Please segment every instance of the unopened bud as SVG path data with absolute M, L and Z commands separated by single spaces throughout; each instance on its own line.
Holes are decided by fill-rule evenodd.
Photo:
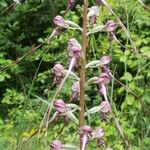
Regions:
M 54 140 L 50 145 L 51 150 L 62 150 L 62 145 L 60 141 L 58 140 Z

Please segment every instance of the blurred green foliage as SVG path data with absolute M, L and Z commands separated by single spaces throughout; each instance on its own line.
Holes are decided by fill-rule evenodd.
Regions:
M 81 43 L 81 37 L 78 32 L 63 30 L 59 38 L 55 38 L 49 43 L 47 40 L 54 28 L 52 18 L 58 14 L 62 15 L 67 19 L 82 25 L 82 1 L 77 1 L 76 7 L 69 11 L 64 15 L 66 7 L 66 1 L 58 0 L 53 1 L 49 0 L 39 0 L 35 1 L 31 0 L 27 0 L 23 1 L 17 5 L 13 1 L 1 0 L 0 5 L 0 71 L 0 133 L 0 148 L 5 150 L 14 149 L 29 137 L 38 127 L 46 109 L 47 105 L 32 95 L 37 95 L 46 100 L 50 101 L 57 87 L 50 91 L 48 95 L 44 95 L 49 88 L 53 81 L 53 72 L 52 67 L 57 63 L 61 63 L 66 69 L 68 68 L 67 43 L 69 38 L 76 37 Z M 109 89 L 109 98 L 113 109 L 122 127 L 124 133 L 131 145 L 131 149 L 136 150 L 148 150 L 150 147 L 150 128 L 149 124 L 150 120 L 149 116 L 150 92 L 150 46 L 150 19 L 149 12 L 144 9 L 138 1 L 133 2 L 129 0 L 107 0 L 113 9 L 126 26 L 139 52 L 139 56 L 130 51 L 132 48 L 125 34 L 119 26 L 116 31 L 116 36 L 121 43 L 125 45 L 125 49 L 114 42 L 110 44 L 107 33 L 97 33 L 91 36 L 90 48 L 87 57 L 87 62 L 92 60 L 99 59 L 105 54 L 113 56 L 113 60 L 110 66 L 112 72 L 116 78 L 131 89 L 135 94 L 127 90 L 113 79 Z M 105 138 L 107 145 L 115 150 L 124 150 L 124 144 L 116 128 L 111 114 L 107 123 L 101 122 L 99 114 L 89 116 L 87 123 L 94 127 L 100 127 L 104 128 L 105 134 Z M 72 143 L 77 145 L 79 141 L 77 132 L 78 128 L 74 123 L 70 122 L 64 129 L 59 138 L 64 143 Z M 99 105 L 102 100 L 98 94 L 96 85 L 90 85 L 86 90 L 86 107 L 90 108 L 94 106 Z M 24 149 L 37 149 L 35 150 L 49 149 L 49 146 L 44 146 L 43 129 L 38 144 L 35 136 L 24 145 Z M 49 128 L 48 143 L 58 134 L 63 125 L 63 119 Z M 116 20 L 105 7 L 100 7 L 100 16 L 96 24 L 101 24 L 110 19 Z M 72 81 L 70 78 L 66 83 L 59 97 L 64 99 L 67 102 L 70 98 Z M 21 60 L 19 63 L 11 65 L 14 61 L 21 57 L 33 48 L 42 42 L 44 42 L 43 46 L 30 55 Z M 88 69 L 87 74 L 88 78 L 99 75 L 99 70 L 95 69 Z M 88 149 L 96 149 L 96 143 L 93 139 Z M 92 0 L 89 4 L 93 4 Z

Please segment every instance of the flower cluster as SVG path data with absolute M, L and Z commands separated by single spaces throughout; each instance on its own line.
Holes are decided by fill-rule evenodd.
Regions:
M 56 99 L 56 98 L 58 94 L 61 90 L 66 80 L 69 75 L 73 74 L 73 69 L 79 67 L 81 61 L 81 66 L 82 64 L 82 59 L 86 58 L 82 52 L 82 48 L 77 39 L 73 38 L 70 38 L 68 42 L 69 69 L 67 70 L 67 74 L 62 65 L 58 64 L 57 63 L 54 67 L 54 81 L 53 85 L 55 85 L 61 80 L 61 78 L 62 80 L 58 89 L 54 98 L 52 101 L 53 103 L 53 107 L 56 111 L 50 121 L 60 117 L 63 116 L 66 120 L 70 119 L 79 124 L 78 120 L 72 112 L 78 109 L 79 110 L 84 110 L 82 106 L 80 104 L 80 107 L 74 104 L 69 104 L 65 103 L 62 99 Z M 90 79 L 82 86 L 82 78 L 77 79 L 73 84 L 71 90 L 72 90 L 71 99 L 73 102 L 77 100 L 79 96 L 79 94 L 84 93 L 84 91 L 82 91 L 83 87 L 89 84 L 94 83 L 98 84 L 98 91 L 99 95 L 103 97 L 103 100 L 99 106 L 94 107 L 90 109 L 84 114 L 84 111 L 82 114 L 86 115 L 98 112 L 100 112 L 101 117 L 102 121 L 107 121 L 109 112 L 111 111 L 111 107 L 107 98 L 108 86 L 111 80 L 111 77 L 109 68 L 109 64 L 112 60 L 113 59 L 109 56 L 104 56 L 99 60 L 97 60 L 93 61 L 86 65 L 86 69 L 89 67 L 100 67 L 101 69 L 101 74 L 97 77 L 93 77 Z M 100 0 L 96 0 L 96 5 L 89 8 L 88 10 L 87 17 L 90 25 L 90 29 L 91 29 L 89 32 L 85 33 L 85 40 L 87 36 L 93 33 L 102 32 L 106 32 L 110 35 L 110 40 L 112 41 L 114 37 L 114 33 L 113 33 L 116 29 L 116 25 L 114 21 L 110 20 L 106 22 L 106 23 L 102 25 L 96 26 L 97 20 L 100 14 L 99 7 L 97 6 L 101 5 L 102 1 Z M 105 134 L 103 129 L 101 128 L 97 128 L 97 129 L 93 131 L 93 130 L 90 126 L 86 125 L 82 126 L 81 123 L 79 129 L 80 138 L 80 142 L 82 146 L 82 150 L 85 150 L 86 146 L 90 143 L 90 139 L 92 138 L 97 140 L 98 142 L 98 147 L 102 146 L 107 150 L 111 150 L 111 148 L 107 148 L 106 145 L 104 138 Z M 60 35 L 60 28 L 75 29 L 80 30 L 83 34 L 84 28 L 83 29 L 75 23 L 71 21 L 67 20 L 66 20 L 61 16 L 58 15 L 52 19 L 56 27 L 55 31 L 55 35 Z M 60 141 L 58 140 L 54 140 L 51 144 L 50 146 L 52 150 L 62 150 L 62 145 Z M 67 9 L 71 9 L 74 5 L 75 4 L 75 0 L 68 0 L 67 7 Z M 62 79 L 62 78 L 63 73 L 66 76 Z

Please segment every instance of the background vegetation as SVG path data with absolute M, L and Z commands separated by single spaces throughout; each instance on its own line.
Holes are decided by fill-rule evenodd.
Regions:
M 50 91 L 48 95 L 45 94 L 49 88 L 53 81 L 53 72 L 52 67 L 57 63 L 61 63 L 66 69 L 68 65 L 67 46 L 67 42 L 70 37 L 76 37 L 80 42 L 82 37 L 73 31 L 63 31 L 59 38 L 55 38 L 50 44 L 47 40 L 54 28 L 52 18 L 58 14 L 63 15 L 66 19 L 71 20 L 82 25 L 82 1 L 77 1 L 75 8 L 65 14 L 66 4 L 66 0 L 25 0 L 18 4 L 14 3 L 10 0 L 0 0 L 0 10 L 1 14 L 0 19 L 0 149 L 5 150 L 14 149 L 29 137 L 38 128 L 46 108 L 46 104 L 39 100 L 38 96 L 46 100 L 50 101 L 57 87 Z M 114 42 L 110 44 L 107 33 L 98 33 L 91 37 L 91 42 L 88 57 L 88 62 L 91 60 L 99 59 L 106 54 L 110 54 L 113 58 L 110 68 L 116 78 L 131 89 L 135 94 L 128 91 L 120 84 L 113 80 L 110 87 L 109 97 L 114 111 L 122 127 L 124 133 L 131 145 L 133 150 L 146 150 L 150 149 L 150 111 L 149 107 L 150 103 L 150 42 L 150 15 L 148 11 L 142 7 L 138 0 L 107 0 L 128 29 L 140 55 L 133 54 L 130 50 L 131 48 L 130 43 L 119 26 L 116 31 L 116 35 L 119 40 L 126 47 L 124 48 Z M 93 127 L 102 127 L 105 131 L 107 144 L 115 150 L 123 150 L 124 146 L 123 142 L 114 125 L 111 115 L 108 123 L 100 122 L 100 115 L 96 115 L 87 121 Z M 78 144 L 77 125 L 70 123 L 65 128 L 59 137 L 64 142 Z M 98 105 L 101 100 L 98 95 L 97 88 L 95 84 L 86 89 L 86 100 L 87 108 Z M 44 146 L 43 141 L 44 129 L 41 133 L 39 143 L 35 136 L 22 146 L 25 150 L 29 149 L 44 150 L 49 149 L 49 146 Z M 58 135 L 60 129 L 63 125 L 63 121 L 59 121 L 50 128 L 48 138 L 49 142 Z M 110 19 L 116 20 L 108 11 L 104 6 L 100 10 L 100 16 L 97 23 L 99 24 L 104 23 Z M 72 81 L 68 80 L 60 95 L 66 102 L 70 98 Z M 15 61 L 41 43 L 45 43 L 41 47 L 17 63 L 11 64 Z M 90 75 L 93 73 L 98 75 L 98 70 L 92 69 L 86 72 Z M 95 149 L 95 144 L 93 141 L 89 149 Z M 94 0 L 89 0 L 90 4 L 94 4 Z M 147 5 L 150 3 L 147 0 Z

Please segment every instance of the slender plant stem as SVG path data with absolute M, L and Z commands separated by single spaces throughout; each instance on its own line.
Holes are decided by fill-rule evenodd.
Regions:
M 87 0 L 84 0 L 84 7 L 83 22 L 82 40 L 82 53 L 81 62 L 80 77 L 80 100 L 79 104 L 81 109 L 79 115 L 79 127 L 82 127 L 84 124 L 84 100 L 85 90 L 84 83 L 85 85 L 85 80 L 86 64 L 86 45 L 87 39 L 86 35 L 87 29 L 86 30 L 87 22 Z M 81 150 L 82 146 L 80 143 L 80 148 Z M 80 140 L 82 136 L 80 133 Z

